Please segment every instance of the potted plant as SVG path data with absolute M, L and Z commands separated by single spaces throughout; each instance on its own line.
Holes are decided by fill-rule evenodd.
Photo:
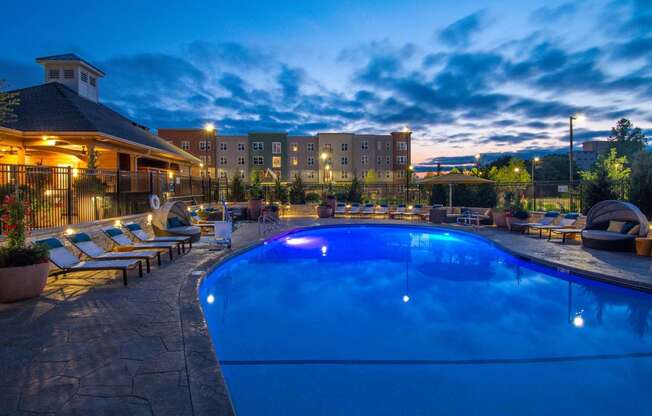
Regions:
M 515 204 L 511 208 L 509 212 L 505 217 L 507 227 L 509 231 L 518 231 L 522 230 L 524 226 L 527 222 L 529 216 L 529 212 L 523 207 L 525 206 L 521 200 L 517 200 Z
M 507 212 L 505 208 L 502 206 L 498 206 L 492 209 L 492 215 L 494 223 L 497 227 L 507 228 L 506 217 Z
M 330 182 L 327 187 L 326 203 L 331 209 L 331 216 L 334 216 L 335 208 L 336 210 L 337 201 L 336 197 L 334 194 L 334 188 L 332 182 Z
M 30 206 L 28 201 L 22 200 L 17 195 L 6 195 L 1 208 L 1 217 L 4 231 L 7 237 L 7 242 L 5 246 L 0 248 L 0 302 L 11 302 L 39 296 L 46 284 L 49 269 L 47 248 L 39 245 L 26 245 L 26 220 L 30 214 Z
M 252 173 L 252 182 L 249 190 L 250 196 L 248 202 L 248 215 L 249 219 L 253 220 L 257 220 L 261 213 L 263 202 L 263 191 L 261 185 L 261 174 L 259 170 L 253 170 Z
M 334 211 L 332 207 L 328 204 L 327 197 L 324 197 L 320 203 L 317 208 L 317 214 L 319 218 L 327 218 L 332 216 Z

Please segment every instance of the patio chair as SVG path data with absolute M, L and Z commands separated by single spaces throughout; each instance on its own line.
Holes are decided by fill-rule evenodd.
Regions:
M 537 222 L 532 223 L 528 223 L 524 225 L 524 230 L 523 230 L 525 234 L 529 234 L 531 229 L 538 229 L 541 227 L 547 227 L 552 225 L 555 220 L 559 217 L 559 212 L 554 211 L 550 211 L 545 213 L 543 217 Z M 541 230 L 540 232 L 540 238 L 541 236 Z
M 534 228 L 539 231 L 539 238 L 542 238 L 542 232 L 548 230 L 548 238 L 550 239 L 553 230 L 567 229 L 572 228 L 576 226 L 580 215 L 579 213 L 568 213 L 563 216 L 558 224 L 542 225 Z
M 340 202 L 338 202 L 336 206 L 334 214 L 337 215 L 345 215 L 346 213 L 346 206 L 344 203 Z
M 119 229 L 115 227 L 106 227 L 101 230 L 118 246 L 130 247 L 134 250 L 145 250 L 158 249 L 167 250 L 171 261 L 174 259 L 173 252 L 176 247 L 178 254 L 181 254 L 180 244 L 175 242 L 150 242 L 136 243 L 133 241 Z
M 188 236 L 151 236 L 137 223 L 126 223 L 125 227 L 138 241 L 143 243 L 148 242 L 172 242 L 181 243 L 182 251 L 185 252 L 185 244 L 188 243 L 189 245 L 189 252 L 192 248 L 192 238 Z
M 420 218 L 424 220 L 428 220 L 429 216 L 430 207 L 426 205 L 419 204 L 415 204 L 414 207 L 414 214 Z
M 153 211 L 152 226 L 155 235 L 160 236 L 179 236 L 190 237 L 193 242 L 199 241 L 201 237 L 201 227 L 194 226 L 186 204 L 181 201 L 168 201 L 158 209 Z
M 361 212 L 364 215 L 373 215 L 375 212 L 374 204 L 368 203 L 369 204 L 365 204 Z
M 380 205 L 376 211 L 376 215 L 380 215 L 383 216 L 388 215 L 389 211 L 389 208 L 387 204 L 380 204 Z
M 122 271 L 123 283 L 126 287 L 128 283 L 128 271 L 137 267 L 139 271 L 139 276 L 143 277 L 142 264 L 141 260 L 124 260 L 82 261 L 66 247 L 56 238 L 50 238 L 42 240 L 36 241 L 37 244 L 41 244 L 45 246 L 49 249 L 49 261 L 61 270 L 50 274 L 54 276 L 71 272 L 91 271 L 112 270 Z
M 142 251 L 134 252 L 113 252 L 107 251 L 93 241 L 87 233 L 76 233 L 66 237 L 70 243 L 78 249 L 84 255 L 94 260 L 134 260 L 132 259 L 143 260 L 146 262 L 146 270 L 148 274 L 151 270 L 150 259 L 156 258 L 158 267 L 161 265 L 161 252 L 157 250 Z
M 588 248 L 613 251 L 634 251 L 637 237 L 645 237 L 648 233 L 648 220 L 638 207 L 628 202 L 613 200 L 606 200 L 596 204 L 589 210 L 585 227 L 581 234 L 583 245 Z
M 354 215 L 359 215 L 361 212 L 360 204 L 358 203 L 352 203 L 350 208 L 349 210 L 349 214 Z
M 390 211 L 390 217 L 397 218 L 395 217 L 399 217 L 405 214 L 405 210 L 406 208 L 405 204 L 398 204 L 395 209 Z

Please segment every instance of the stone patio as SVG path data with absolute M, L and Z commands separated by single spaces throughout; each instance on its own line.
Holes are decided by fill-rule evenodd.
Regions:
M 226 251 L 210 251 L 206 245 L 199 244 L 189 253 L 141 278 L 132 275 L 128 287 L 124 287 L 120 278 L 106 273 L 81 273 L 50 280 L 43 296 L 39 299 L 0 306 L 0 415 L 54 414 L 79 415 L 139 414 L 153 415 L 229 415 L 233 413 L 197 300 L 197 287 L 204 273 L 225 255 Z M 597 278 L 612 276 L 620 283 L 652 290 L 652 259 L 632 255 L 585 250 L 577 243 L 560 244 L 491 228 L 476 230 L 465 228 L 490 239 L 516 254 L 536 258 L 542 262 L 570 270 L 583 270 Z M 234 234 L 234 251 L 260 241 L 257 224 L 243 224 Z M 281 227 L 267 236 L 292 227 L 321 224 L 362 222 L 360 220 L 338 219 L 319 220 L 307 218 L 284 221 Z

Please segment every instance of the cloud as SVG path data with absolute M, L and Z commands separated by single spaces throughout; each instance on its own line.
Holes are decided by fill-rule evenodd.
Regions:
M 438 34 L 438 39 L 447 46 L 454 47 L 465 47 L 469 46 L 472 37 L 486 27 L 488 23 L 488 18 L 486 10 L 481 10 L 456 21 L 442 30 Z
M 536 24 L 548 24 L 557 22 L 563 19 L 571 17 L 575 15 L 578 9 L 577 2 L 566 2 L 554 7 L 544 6 L 535 10 L 530 17 L 530 21 Z

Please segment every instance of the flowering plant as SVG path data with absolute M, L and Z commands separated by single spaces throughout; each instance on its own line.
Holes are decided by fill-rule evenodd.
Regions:
M 31 213 L 31 207 L 29 201 L 25 199 L 21 199 L 18 195 L 11 194 L 6 196 L 0 208 L 0 219 L 2 222 L 2 231 L 7 237 L 7 243 L 5 247 L 0 247 L 0 267 L 17 267 L 41 263 L 47 261 L 48 253 L 45 247 L 37 245 L 25 246 L 26 235 L 26 231 L 28 227 L 27 220 Z

